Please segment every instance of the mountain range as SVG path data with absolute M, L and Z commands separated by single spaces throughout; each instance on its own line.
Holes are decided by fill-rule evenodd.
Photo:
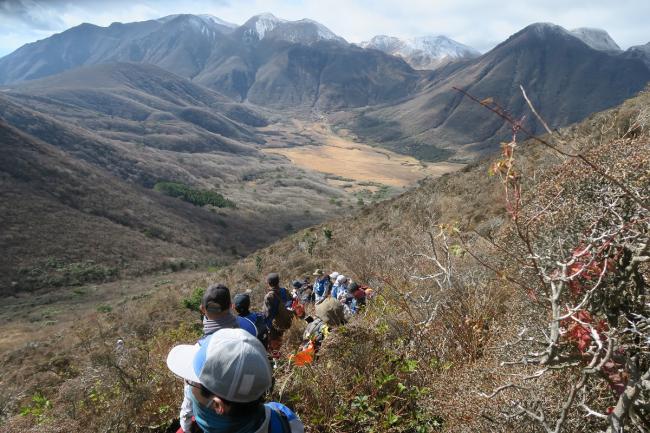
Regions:
M 408 96 L 419 76 L 401 60 L 377 51 L 364 50 L 349 44 L 322 25 L 312 20 L 286 21 L 267 13 L 250 18 L 244 25 L 235 28 L 209 16 L 180 15 L 142 22 L 125 24 L 115 23 L 107 27 L 83 24 L 41 41 L 26 45 L 0 60 L 0 83 L 8 84 L 48 76 L 81 66 L 122 61 L 153 64 L 238 100 L 276 107 L 321 107 L 326 109 L 362 106 L 386 102 Z
M 227 98 L 272 110 L 292 110 L 294 114 L 325 111 L 333 114 L 329 118 L 354 131 L 362 140 L 428 160 L 437 160 L 452 157 L 465 161 L 493 149 L 508 132 L 503 122 L 464 100 L 451 87 L 462 87 L 473 92 L 480 98 L 492 97 L 519 117 L 526 111 L 519 97 L 519 83 L 528 88 L 543 114 L 556 128 L 577 121 L 591 113 L 617 104 L 641 90 L 650 78 L 650 50 L 641 46 L 622 51 L 604 30 L 583 28 L 570 31 L 551 24 L 539 23 L 527 27 L 483 55 L 472 49 L 442 36 L 406 40 L 380 35 L 360 46 L 348 43 L 321 24 L 311 20 L 287 21 L 268 14 L 260 14 L 238 26 L 208 15 L 174 15 L 155 20 L 127 24 L 115 23 L 107 27 L 83 24 L 41 41 L 26 45 L 0 60 L 0 83 L 15 84 L 49 76 L 82 66 L 122 62 L 151 64 L 189 80 L 194 84 L 217 92 Z M 435 68 L 432 72 L 416 70 L 411 66 Z M 56 88 L 56 80 L 46 86 Z M 482 126 L 467 129 L 467 124 Z
M 579 121 L 596 111 L 601 111 L 625 100 L 643 89 L 650 80 L 650 73 L 643 51 L 632 49 L 624 52 L 594 48 L 574 33 L 554 24 L 538 23 L 524 28 L 487 53 L 475 59 L 450 64 L 431 73 L 421 81 L 417 91 L 407 100 L 395 104 L 365 108 L 351 116 L 346 114 L 339 118 L 358 135 L 386 147 L 415 155 L 423 159 L 443 159 L 451 157 L 470 161 L 478 154 L 485 154 L 495 149 L 502 140 L 511 134 L 510 126 L 483 107 L 465 98 L 454 87 L 464 89 L 480 99 L 491 98 L 511 113 L 514 118 L 521 118 L 529 113 L 518 86 L 523 85 L 540 113 L 551 126 L 558 127 Z M 540 125 L 527 115 L 524 123 L 532 132 L 542 132 Z

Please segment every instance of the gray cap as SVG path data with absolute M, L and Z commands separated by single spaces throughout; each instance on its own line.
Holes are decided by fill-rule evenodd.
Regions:
M 201 344 L 191 345 L 180 345 L 173 348 L 167 358 L 167 365 L 172 372 L 185 379 L 200 383 L 212 393 L 229 401 L 245 403 L 257 400 L 270 388 L 272 381 L 272 373 L 265 349 L 258 339 L 243 329 L 222 329 L 207 337 Z

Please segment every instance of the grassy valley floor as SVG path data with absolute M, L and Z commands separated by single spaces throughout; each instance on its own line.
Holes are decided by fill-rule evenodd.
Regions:
M 293 120 L 288 123 L 271 125 L 265 129 L 274 132 L 273 139 L 269 140 L 270 145 L 265 151 L 269 153 L 282 155 L 288 158 L 293 164 L 306 170 L 322 172 L 331 175 L 330 182 L 333 186 L 341 186 L 340 182 L 356 183 L 373 182 L 396 188 L 404 188 L 415 185 L 418 180 L 428 176 L 437 177 L 462 168 L 464 164 L 444 162 L 436 163 L 425 163 L 414 158 L 358 142 L 346 134 L 334 132 L 326 122 L 307 122 Z

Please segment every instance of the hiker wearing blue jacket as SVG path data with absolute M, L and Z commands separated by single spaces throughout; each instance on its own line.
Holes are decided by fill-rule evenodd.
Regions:
M 175 374 L 183 378 L 191 388 L 190 396 L 196 423 L 204 433 L 304 433 L 304 426 L 296 414 L 284 405 L 274 402 L 264 404 L 264 395 L 272 385 L 272 371 L 263 345 L 249 333 L 241 329 L 223 329 L 209 336 L 202 345 L 180 345 L 173 348 L 167 358 L 167 366 Z
M 238 317 L 240 328 L 247 330 L 258 338 L 265 348 L 268 348 L 268 341 L 269 329 L 263 314 L 250 311 L 250 295 L 247 293 L 239 293 L 234 296 L 233 301 L 234 308 L 237 313 Z
M 315 303 L 318 304 L 322 302 L 329 294 L 331 289 L 331 283 L 329 275 L 325 274 L 321 269 L 316 269 L 313 274 L 316 278 L 316 279 L 313 285 L 313 291 L 315 299 Z

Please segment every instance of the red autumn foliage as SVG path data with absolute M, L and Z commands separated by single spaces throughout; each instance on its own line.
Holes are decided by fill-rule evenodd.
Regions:
M 566 319 L 563 324 L 566 330 L 564 335 L 567 340 L 576 344 L 576 348 L 584 355 L 593 340 L 593 336 L 590 329 L 590 326 L 596 331 L 601 341 L 605 341 L 606 337 L 603 333 L 609 329 L 605 320 L 601 320 L 595 323 L 591 314 L 585 310 L 580 310 L 573 316 L 578 320 Z

